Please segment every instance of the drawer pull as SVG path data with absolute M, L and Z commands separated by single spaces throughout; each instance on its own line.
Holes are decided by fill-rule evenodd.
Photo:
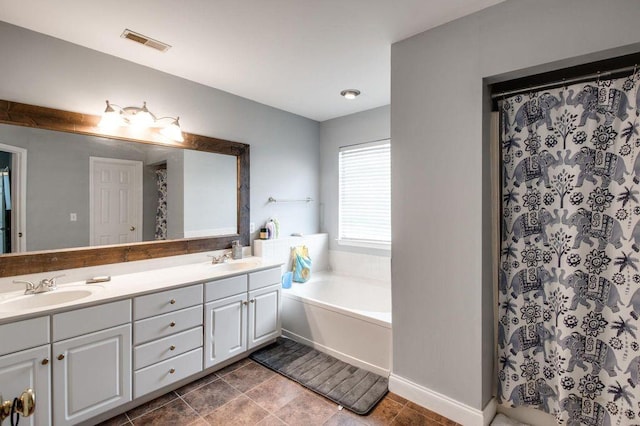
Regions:
M 175 373 L 175 369 L 173 368 L 172 367 L 169 371 L 170 374 L 174 374 Z
M 59 354 L 57 358 L 59 360 L 63 360 L 65 358 L 64 354 Z
M 177 348 L 173 345 L 171 345 L 169 349 L 172 351 L 176 349 Z
M 176 302 L 176 300 L 175 299 L 171 299 L 170 302 L 170 304 L 175 304 Z
M 49 362 L 48 358 L 46 358 L 42 360 L 41 363 L 43 365 L 47 365 Z
M 176 323 L 172 321 L 170 324 L 170 327 L 174 327 L 176 324 Z

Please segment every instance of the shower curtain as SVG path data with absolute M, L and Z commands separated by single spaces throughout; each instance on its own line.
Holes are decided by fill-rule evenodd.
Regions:
M 639 73 L 626 78 L 577 84 L 567 87 L 514 96 L 500 101 L 502 164 L 502 228 L 498 305 L 498 397 L 504 405 L 533 406 L 556 416 L 558 423 L 572 425 L 640 424 L 640 347 L 638 343 L 640 307 L 640 149 L 640 77 Z
M 156 180 L 158 199 L 158 203 L 156 213 L 155 240 L 166 240 L 167 238 L 167 168 L 156 169 Z

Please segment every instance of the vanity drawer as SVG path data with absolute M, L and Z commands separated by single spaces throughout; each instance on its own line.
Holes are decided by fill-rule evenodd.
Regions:
M 247 291 L 247 275 L 237 276 L 205 283 L 205 301 L 207 302 L 224 298 L 238 294 L 243 293 Z
M 181 310 L 134 322 L 134 345 L 136 345 L 193 328 L 202 325 L 203 321 L 203 307 L 201 305 Z
M 198 327 L 193 329 L 173 335 L 141 345 L 134 348 L 134 370 L 137 370 L 197 348 L 203 346 L 203 327 Z
M 280 283 L 281 279 L 281 271 L 280 266 L 276 268 L 271 269 L 250 273 L 249 276 L 249 290 L 253 290 L 272 285 Z
M 113 327 L 131 322 L 131 300 L 125 300 L 67 312 L 53 315 L 53 342 Z
M 22 321 L 0 325 L 0 356 L 14 352 L 46 344 L 50 342 L 49 324 L 49 316 L 44 317 L 40 317 Z
M 199 304 L 203 304 L 203 292 L 202 285 L 198 284 L 193 286 L 175 289 L 138 297 L 134 298 L 134 320 L 141 319 L 182 309 Z
M 198 372 L 202 371 L 202 360 L 203 362 L 202 348 L 197 349 L 148 367 L 134 372 L 134 399 L 183 379 Z

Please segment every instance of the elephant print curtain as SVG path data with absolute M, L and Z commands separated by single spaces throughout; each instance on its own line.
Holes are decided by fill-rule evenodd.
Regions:
M 639 73 L 626 78 L 573 85 L 568 87 L 515 96 L 501 101 L 502 189 L 502 237 L 500 259 L 498 342 L 499 398 L 503 404 L 514 406 L 533 406 L 555 415 L 559 423 L 570 425 L 640 424 L 640 348 L 639 344 L 640 288 L 640 90 Z

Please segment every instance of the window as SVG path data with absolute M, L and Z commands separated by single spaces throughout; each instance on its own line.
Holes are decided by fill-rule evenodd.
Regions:
M 388 249 L 391 242 L 390 201 L 390 140 L 384 140 L 375 142 L 343 147 L 339 150 L 339 236 L 338 240 L 340 244 L 375 247 Z

